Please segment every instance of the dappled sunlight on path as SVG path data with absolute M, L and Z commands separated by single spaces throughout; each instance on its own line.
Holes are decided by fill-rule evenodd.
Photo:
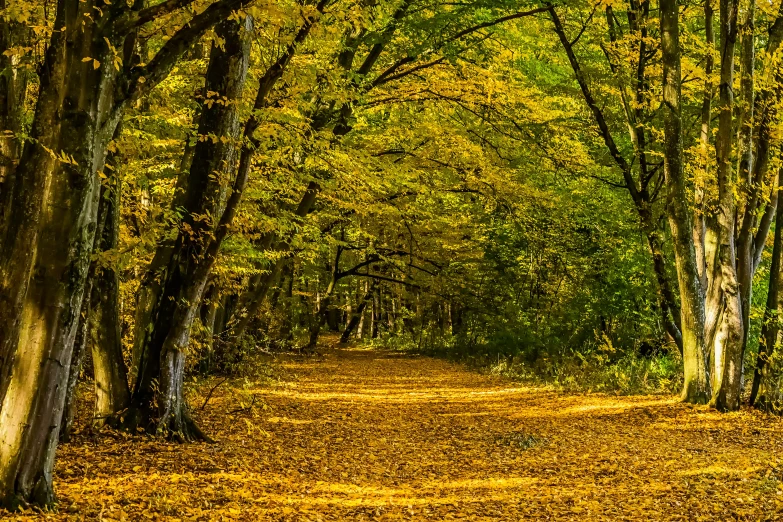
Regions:
M 59 451 L 56 486 L 63 503 L 55 519 L 125 520 L 750 520 L 783 518 L 780 454 L 783 437 L 781 420 L 747 411 L 728 415 L 682 405 L 670 397 L 618 397 L 602 395 L 567 395 L 525 386 L 500 378 L 477 374 L 441 360 L 359 349 L 329 351 L 320 358 L 284 358 L 285 377 L 278 385 L 264 386 L 235 382 L 217 389 L 204 411 L 195 411 L 204 428 L 218 440 L 217 444 L 174 445 L 139 437 L 129 440 L 119 436 L 82 434 Z M 192 397 L 191 403 L 200 406 L 204 398 Z

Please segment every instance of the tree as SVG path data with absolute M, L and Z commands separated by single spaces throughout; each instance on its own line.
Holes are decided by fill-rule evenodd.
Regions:
M 170 1 L 148 7 L 118 3 L 103 9 L 94 2 L 59 0 L 56 7 L 55 27 L 47 48 L 33 122 L 20 159 L 11 177 L 11 205 L 3 226 L 0 253 L 2 324 L 0 339 L 0 499 L 7 506 L 30 503 L 49 505 L 54 502 L 51 475 L 75 333 L 86 281 L 97 216 L 99 178 L 109 144 L 126 107 L 162 81 L 188 47 L 209 28 L 247 2 L 243 0 L 221 0 L 190 19 L 187 24 L 173 34 L 146 66 L 134 61 L 135 40 L 139 27 L 184 7 L 191 2 Z
M 698 273 L 696 254 L 692 237 L 692 219 L 688 208 L 683 165 L 683 145 L 681 103 L 681 79 L 679 21 L 679 12 L 676 0 L 662 0 L 660 6 L 661 42 L 663 69 L 664 130 L 665 135 L 664 156 L 664 173 L 668 189 L 667 198 L 668 219 L 673 238 L 681 301 L 681 326 L 683 337 L 684 382 L 683 399 L 688 402 L 706 403 L 709 395 L 704 346 L 704 293 Z

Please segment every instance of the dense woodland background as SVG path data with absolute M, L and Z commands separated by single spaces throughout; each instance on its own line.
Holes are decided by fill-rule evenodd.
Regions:
M 684 400 L 733 411 L 746 401 L 772 411 L 779 409 L 781 368 L 775 350 L 779 329 L 782 228 L 775 225 L 780 179 L 780 44 L 783 39 L 783 4 L 765 0 L 612 0 L 563 2 L 387 0 L 253 1 L 0 0 L 0 497 L 7 506 L 53 503 L 52 472 L 55 446 L 72 430 L 73 391 L 79 378 L 95 381 L 95 424 L 189 441 L 209 438 L 190 417 L 185 391 L 192 375 L 242 375 L 256 353 L 292 349 L 313 354 L 323 331 L 339 332 L 341 340 L 444 354 L 498 371 L 557 385 L 625 392 L 680 392 Z

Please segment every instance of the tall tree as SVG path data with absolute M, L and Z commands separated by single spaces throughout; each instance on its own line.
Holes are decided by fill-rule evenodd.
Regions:
M 133 61 L 137 30 L 147 23 L 188 6 L 189 1 L 171 1 L 145 8 L 141 2 L 132 5 L 122 2 L 109 5 L 94 1 L 58 0 L 53 30 L 39 78 L 39 91 L 29 139 L 12 176 L 11 207 L 0 234 L 0 302 L 2 306 L 0 333 L 0 503 L 11 506 L 28 503 L 53 504 L 52 471 L 64 403 L 67 378 L 96 226 L 99 191 L 98 173 L 102 170 L 108 146 L 126 107 L 161 83 L 190 44 L 234 10 L 246 4 L 247 0 L 218 0 L 177 30 L 145 66 Z
M 230 19 L 219 24 L 216 33 L 222 43 L 213 43 L 204 88 L 206 95 L 199 118 L 198 137 L 189 171 L 180 184 L 182 216 L 174 244 L 163 243 L 157 251 L 146 280 L 156 288 L 146 298 L 152 300 L 146 313 L 149 323 L 136 330 L 144 336 L 136 341 L 140 349 L 137 375 L 132 398 L 132 410 L 127 416 L 126 424 L 132 429 L 138 426 L 185 440 L 206 438 L 189 416 L 183 393 L 185 350 L 188 346 L 191 327 L 199 307 L 204 289 L 221 244 L 227 233 L 247 181 L 249 166 L 247 159 L 237 168 L 241 123 L 239 112 L 249 66 L 251 19 L 247 15 L 241 23 Z M 228 196 L 225 186 L 232 186 Z M 252 136 L 252 130 L 244 136 Z
M 692 235 L 693 226 L 689 208 L 683 164 L 683 144 L 681 90 L 681 58 L 678 4 L 676 0 L 660 0 L 661 47 L 663 68 L 664 135 L 664 173 L 667 185 L 667 203 L 668 219 L 673 239 L 680 292 L 681 308 L 681 325 L 683 337 L 684 382 L 683 397 L 687 402 L 704 403 L 708 401 L 709 393 L 704 345 L 704 314 L 703 293 Z

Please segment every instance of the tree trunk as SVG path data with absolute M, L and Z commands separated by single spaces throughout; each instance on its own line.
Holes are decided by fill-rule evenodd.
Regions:
M 708 286 L 706 259 L 707 259 L 706 240 L 707 229 L 705 211 L 705 187 L 709 171 L 709 151 L 711 128 L 711 110 L 714 93 L 714 87 L 712 77 L 714 66 L 714 57 L 713 53 L 715 45 L 713 0 L 705 0 L 704 9 L 706 51 L 705 52 L 705 77 L 701 111 L 700 148 L 703 172 L 701 177 L 694 181 L 695 206 L 694 225 L 693 233 L 697 265 L 702 286 L 705 290 Z
M 770 362 L 771 356 L 775 353 L 777 341 L 780 330 L 780 315 L 783 310 L 783 304 L 780 299 L 781 278 L 783 278 L 783 271 L 781 271 L 781 255 L 783 251 L 783 223 L 780 219 L 780 197 L 777 201 L 778 210 L 775 227 L 774 238 L 767 297 L 760 336 L 758 352 L 749 402 L 753 406 L 765 408 L 769 402 L 763 389 L 763 381 L 769 372 L 767 366 Z M 783 186 L 783 168 L 778 172 L 778 190 Z
M 716 374 L 713 390 L 713 402 L 721 412 L 739 409 L 742 378 L 742 363 L 744 331 L 742 304 L 737 273 L 737 260 L 735 244 L 736 205 L 735 188 L 731 166 L 734 97 L 732 89 L 734 74 L 734 58 L 737 33 L 737 6 L 734 0 L 720 0 L 721 34 L 721 79 L 719 89 L 720 108 L 718 133 L 716 137 L 716 154 L 718 189 L 718 263 L 716 268 L 720 277 L 720 302 L 713 301 L 707 305 L 719 308 L 720 324 L 714 345 L 714 370 Z
M 146 66 L 122 68 L 115 50 L 134 50 L 136 27 L 145 23 L 150 10 L 133 10 L 124 2 L 109 6 L 96 0 L 58 0 L 54 26 L 39 79 L 39 93 L 30 134 L 8 190 L 12 203 L 7 215 L 12 227 L 5 227 L 0 238 L 0 504 L 12 507 L 32 503 L 48 506 L 53 503 L 52 472 L 73 347 L 95 233 L 99 191 L 98 173 L 103 167 L 108 146 L 126 105 L 162 81 L 187 46 L 220 19 L 242 5 L 244 0 L 220 0 L 196 16 L 165 43 L 156 56 Z M 132 54 L 122 56 L 122 64 L 131 64 Z M 168 3 L 163 8 L 176 9 L 179 5 Z
M 709 386 L 704 349 L 704 316 L 703 293 L 693 240 L 693 226 L 687 200 L 687 193 L 682 159 L 683 145 L 681 113 L 681 75 L 678 9 L 677 0 L 662 0 L 660 4 L 660 18 L 662 47 L 663 77 L 664 124 L 665 143 L 664 148 L 664 175 L 668 186 L 667 203 L 668 218 L 672 234 L 681 300 L 681 327 L 683 343 L 684 377 L 683 400 L 692 403 L 706 403 L 709 399 Z
M 30 39 L 30 30 L 22 24 L 14 21 L 0 20 L 0 200 L 2 211 L 0 215 L 0 230 L 9 225 L 7 212 L 11 206 L 11 197 L 12 191 L 8 189 L 13 186 L 13 174 L 22 150 L 20 135 L 24 129 L 24 110 L 29 74 L 24 57 L 17 54 L 11 49 L 27 47 Z M 0 10 L 6 9 L 6 0 L 0 0 Z
M 90 265 L 81 311 L 66 395 L 60 439 L 65 442 L 69 439 L 73 420 L 74 392 L 86 351 L 91 348 L 94 368 L 93 372 L 96 396 L 95 416 L 98 424 L 102 424 L 105 418 L 127 407 L 129 395 L 125 365 L 123 360 L 119 327 L 119 312 L 118 305 L 119 283 L 117 272 L 110 267 L 100 267 L 94 258 Z M 119 230 L 119 179 L 115 174 L 112 186 L 102 185 L 93 253 L 99 254 L 117 247 Z M 107 160 L 107 165 L 113 167 L 115 162 Z M 114 138 L 119 134 L 119 127 Z
M 87 341 L 87 324 L 90 308 L 89 283 L 85 296 L 82 301 L 82 307 L 80 312 L 79 323 L 74 343 L 73 351 L 66 389 L 65 404 L 63 409 L 59 439 L 60 442 L 69 442 L 73 429 L 76 411 L 75 400 L 76 398 L 75 393 L 87 349 L 86 345 Z
M 94 262 L 91 272 L 90 312 L 87 319 L 88 323 L 87 336 L 92 355 L 96 403 L 93 423 L 98 427 L 106 423 L 116 425 L 118 420 L 117 415 L 129 406 L 130 396 L 126 364 L 123 357 L 120 327 L 119 294 L 119 274 L 114 267 Z M 98 219 L 100 236 L 96 238 L 96 252 L 105 252 L 117 249 L 119 240 L 120 208 L 120 188 L 119 178 L 115 176 L 113 185 L 102 187 L 102 192 Z
M 373 283 L 361 299 L 356 310 L 352 315 L 347 325 L 340 338 L 340 343 L 344 344 L 348 342 L 353 331 L 355 329 L 359 326 L 360 322 L 363 317 L 364 311 L 368 303 L 372 298 L 375 293 L 375 286 Z
M 2 329 L 0 333 L 0 497 L 5 505 L 32 503 L 47 505 L 53 504 L 52 471 L 74 342 L 93 242 L 98 199 L 98 171 L 103 165 L 107 145 L 113 135 L 117 118 L 106 120 L 103 97 L 113 81 L 113 68 L 94 69 L 91 63 L 82 62 L 82 52 L 86 50 L 102 63 L 110 52 L 103 43 L 97 44 L 93 24 L 83 22 L 92 11 L 92 3 L 62 0 L 58 4 L 55 26 L 75 29 L 55 32 L 47 51 L 31 135 L 15 173 L 10 219 L 16 226 L 5 231 L 0 258 L 2 270 Z
M 197 142 L 182 198 L 185 211 L 180 231 L 173 246 L 161 245 L 155 257 L 162 262 L 168 257 L 168 263 L 161 277 L 161 284 L 153 283 L 145 291 L 142 311 L 151 319 L 136 344 L 139 348 L 139 371 L 132 399 L 132 411 L 125 427 L 151 429 L 154 421 L 157 433 L 183 440 L 205 437 L 188 416 L 182 391 L 185 358 L 184 351 L 189 344 L 190 330 L 221 243 L 231 222 L 246 182 L 249 169 L 248 158 L 244 158 L 237 172 L 232 193 L 223 212 L 225 188 L 233 173 L 240 130 L 236 101 L 241 98 L 249 63 L 249 41 L 246 33 L 251 28 L 250 19 L 246 16 L 243 25 L 231 20 L 219 24 L 216 31 L 223 41 L 223 49 L 213 45 L 206 77 L 205 92 L 214 93 L 214 98 L 208 98 L 200 114 L 199 136 L 218 137 Z M 218 224 L 205 219 L 201 216 L 216 216 L 222 214 Z M 159 390 L 157 395 L 153 385 L 157 379 Z M 158 405 L 157 412 L 152 405 L 156 398 Z
M 356 334 L 357 339 L 362 339 L 364 335 L 365 329 L 364 327 L 366 318 L 364 313 L 361 313 L 359 322 L 356 328 L 357 336 Z M 365 281 L 364 289 L 366 294 L 370 290 L 370 285 L 369 281 Z M 370 297 L 369 300 L 371 301 L 373 297 L 374 293 L 370 293 Z
M 380 287 L 376 287 L 373 293 L 372 301 L 371 320 L 370 331 L 371 339 L 377 339 L 379 334 L 380 312 L 381 314 L 380 305 Z

